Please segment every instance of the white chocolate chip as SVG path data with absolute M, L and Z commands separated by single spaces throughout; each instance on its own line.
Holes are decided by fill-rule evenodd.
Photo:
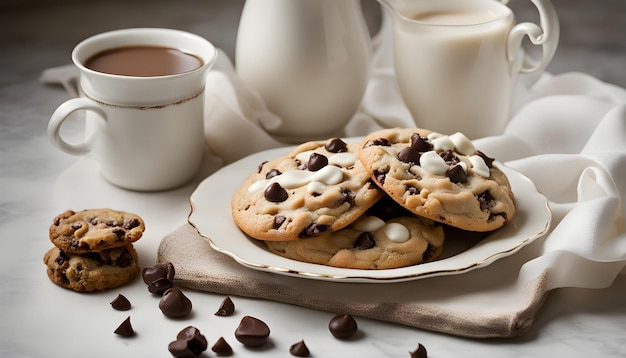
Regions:
M 323 183 L 316 181 L 311 181 L 307 186 L 307 192 L 311 194 L 321 194 L 325 191 L 326 187 Z
M 490 175 L 490 170 L 489 168 L 482 157 L 477 155 L 473 155 L 469 157 L 469 159 L 472 165 L 472 171 L 485 178 L 488 178 Z
M 397 243 L 401 243 L 407 241 L 410 237 L 410 231 L 403 225 L 399 223 L 390 223 L 385 226 L 383 230 L 386 236 L 392 241 Z
M 365 216 L 358 219 L 352 226 L 353 229 L 360 232 L 373 232 L 378 230 L 385 225 L 385 221 L 375 216 Z
M 450 140 L 454 143 L 455 151 L 460 154 L 468 156 L 476 153 L 476 149 L 472 142 L 461 132 L 456 133 L 449 136 Z
M 449 167 L 445 162 L 443 158 L 442 158 L 434 151 L 430 151 L 423 154 L 420 158 L 420 166 L 425 170 L 436 175 L 445 175 Z
M 454 143 L 451 141 L 449 136 L 441 136 L 430 141 L 433 145 L 433 149 L 436 151 L 440 151 L 453 150 L 454 148 Z
M 353 166 L 357 159 L 357 155 L 355 153 L 347 152 L 342 152 L 340 153 L 332 154 L 328 156 L 330 166 L 331 165 L 337 165 L 346 168 Z

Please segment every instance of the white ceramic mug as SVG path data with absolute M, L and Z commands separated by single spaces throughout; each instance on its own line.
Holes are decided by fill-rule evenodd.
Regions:
M 72 52 L 72 60 L 80 72 L 80 97 L 68 100 L 57 108 L 49 121 L 48 134 L 54 145 L 65 152 L 75 155 L 89 154 L 99 162 L 101 174 L 110 182 L 125 189 L 141 191 L 153 191 L 171 189 L 182 185 L 191 180 L 201 167 L 205 146 L 203 131 L 204 115 L 204 91 L 206 74 L 215 61 L 217 51 L 211 43 L 199 36 L 178 30 L 151 28 L 137 28 L 112 31 L 93 36 L 78 44 Z M 85 66 L 85 62 L 93 56 L 103 51 L 128 46 L 150 46 L 172 48 L 193 55 L 201 60 L 200 66 L 187 72 L 147 77 L 128 75 L 118 75 L 95 71 Z M 63 123 L 71 113 L 84 109 L 86 133 L 84 143 L 71 143 L 63 139 L 60 133 Z
M 431 1 L 409 0 L 379 0 L 389 11 L 394 22 L 394 59 L 397 78 L 402 96 L 417 126 L 444 133 L 462 132 L 471 138 L 501 134 L 509 119 L 513 92 L 519 73 L 540 72 L 544 70 L 556 51 L 559 35 L 559 24 L 557 15 L 549 0 L 531 0 L 539 11 L 541 26 L 527 22 L 517 24 L 512 10 L 500 1 L 492 0 L 443 0 Z M 531 59 L 523 52 L 522 41 L 526 36 L 536 45 L 542 45 L 542 58 L 529 66 Z

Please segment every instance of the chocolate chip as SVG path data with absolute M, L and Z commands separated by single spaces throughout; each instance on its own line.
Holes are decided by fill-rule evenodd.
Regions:
M 290 346 L 289 352 L 294 356 L 301 357 L 307 357 L 311 354 L 303 339 L 300 341 Z
M 159 303 L 159 308 L 163 313 L 166 316 L 170 318 L 182 318 L 186 317 L 190 314 L 192 309 L 192 305 L 191 301 L 187 298 L 181 290 L 176 287 L 171 287 L 163 293 L 163 295 Z
M 144 268 L 142 272 L 142 276 L 144 283 L 149 284 L 159 279 L 164 278 L 168 279 L 169 281 L 173 281 L 175 274 L 175 270 L 173 265 L 170 261 L 165 263 L 159 263 L 151 267 Z
M 168 349 L 172 355 L 179 358 L 188 357 L 194 357 L 198 356 L 207 349 L 208 344 L 206 339 L 196 327 L 188 326 L 179 332 L 175 340 L 168 345 Z
M 57 265 L 62 265 L 67 261 L 69 261 L 69 258 L 65 252 L 61 251 L 59 251 L 59 254 L 55 260 L 55 263 L 59 264 Z
M 91 224 L 95 226 L 96 225 L 98 224 L 98 219 L 96 218 L 92 218 L 90 221 Z
M 425 152 L 429 151 L 433 149 L 433 145 L 425 138 L 421 137 L 419 133 L 413 133 L 411 137 L 411 148 L 412 148 L 418 152 Z
M 375 179 L 381 184 L 384 184 L 387 172 L 380 171 L 376 171 L 374 174 Z
M 330 226 L 329 225 L 317 224 L 314 223 L 310 225 L 299 234 L 299 237 L 303 238 L 306 237 L 315 237 L 320 235 L 324 232 L 329 230 Z
M 358 328 L 357 324 L 354 318 L 351 315 L 346 314 L 333 317 L 329 323 L 329 330 L 333 336 L 339 339 L 346 339 L 351 337 L 357 332 Z
M 249 316 L 244 316 L 235 331 L 235 336 L 238 341 L 248 347 L 261 347 L 267 343 L 270 332 L 269 327 L 262 321 L 256 318 Z
M 124 240 L 126 234 L 126 230 L 125 230 L 122 228 L 118 228 L 111 231 L 117 236 L 118 240 Z
M 477 199 L 480 205 L 480 210 L 485 210 L 491 207 L 493 203 L 494 198 L 493 197 L 488 190 L 478 195 Z
M 125 310 L 129 310 L 131 308 L 131 304 L 129 300 L 124 296 L 120 294 L 118 294 L 118 295 L 114 300 L 110 302 L 111 306 L 116 310 L 125 311 Z
M 347 150 L 347 144 L 342 140 L 338 138 L 332 138 L 326 142 L 325 147 L 326 150 L 332 153 L 346 152 Z
M 321 154 L 316 153 L 312 153 L 309 158 L 307 165 L 307 167 L 309 171 L 317 171 L 328 165 L 329 162 L 327 157 Z
M 401 161 L 405 163 L 410 163 L 417 164 L 419 163 L 420 155 L 416 150 L 410 147 L 405 147 L 398 153 L 397 158 Z
M 278 229 L 286 220 L 286 217 L 284 216 L 277 215 L 274 219 L 274 229 Z
M 418 347 L 413 351 L 409 352 L 411 358 L 427 358 L 427 353 L 426 349 L 422 344 L 418 344 Z
M 358 250 L 363 250 L 370 249 L 374 247 L 376 242 L 375 241 L 372 233 L 368 232 L 363 232 L 358 236 L 353 245 L 354 248 Z
M 276 169 L 272 169 L 267 172 L 265 177 L 266 179 L 270 179 L 276 176 L 278 176 L 282 174 L 283 173 Z
M 116 260 L 115 262 L 117 266 L 124 268 L 129 266 L 134 262 L 134 258 L 133 257 L 129 252 L 125 250 Z
M 235 310 L 235 307 L 233 302 L 230 297 L 231 296 L 227 296 L 222 302 L 220 306 L 215 314 L 217 316 L 229 316 L 233 314 Z
M 280 202 L 284 201 L 288 198 L 288 194 L 286 190 L 278 183 L 271 183 L 265 190 L 264 195 L 265 199 L 271 202 Z
M 436 248 L 433 245 L 429 244 L 428 245 L 422 256 L 422 260 L 425 262 L 432 258 L 435 252 L 436 252 Z
M 121 226 L 121 223 L 116 220 L 107 220 L 106 222 L 105 220 L 105 225 L 111 227 L 116 227 Z
M 81 228 L 82 228 L 83 225 L 80 223 L 73 223 L 75 224 L 71 224 L 73 225 L 71 226 L 73 230 L 77 230 Z
M 163 295 L 164 292 L 173 287 L 173 282 L 170 280 L 164 277 L 163 277 L 151 282 L 148 286 L 148 291 L 153 294 L 159 295 Z
M 467 175 L 465 171 L 461 165 L 455 165 L 451 167 L 446 171 L 446 176 L 454 183 L 463 183 L 467 182 Z
M 377 146 L 391 146 L 391 142 L 388 139 L 384 138 L 376 138 L 378 139 L 371 140 L 367 142 L 364 146 L 364 147 Z
M 140 221 L 136 218 L 133 218 L 129 220 L 124 221 L 123 228 L 130 230 L 140 225 Z
M 348 189 L 342 188 L 341 191 L 341 202 L 343 203 L 347 202 L 351 204 L 353 204 L 356 197 L 356 196 L 352 191 Z
M 217 355 L 229 355 L 233 353 L 232 347 L 229 345 L 223 337 L 220 337 L 216 342 L 211 348 L 213 352 L 217 353 Z
M 413 186 L 406 186 L 405 188 L 406 192 L 410 195 L 419 195 L 421 191 L 421 189 L 417 187 Z
M 495 159 L 493 158 L 488 157 L 487 155 L 479 150 L 477 150 L 476 153 L 476 155 L 480 156 L 488 167 L 491 168 L 493 167 L 493 163 Z
M 260 173 L 262 171 L 263 167 L 267 162 L 268 164 L 268 161 L 264 161 L 260 164 L 259 165 L 257 169 L 258 173 Z
M 129 316 L 115 329 L 114 333 L 124 337 L 130 337 L 134 335 L 134 331 L 131 324 L 130 320 L 130 316 Z
M 459 159 L 456 156 L 452 150 L 448 150 L 439 154 L 442 159 L 449 165 L 455 165 L 459 163 Z

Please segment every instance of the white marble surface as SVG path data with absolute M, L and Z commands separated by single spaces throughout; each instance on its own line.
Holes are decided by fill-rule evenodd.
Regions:
M 0 260 L 0 357 L 171 357 L 166 346 L 182 328 L 193 324 L 206 334 L 210 345 L 223 335 L 239 357 L 289 357 L 288 346 L 304 338 L 314 357 L 404 357 L 420 343 L 426 345 L 430 357 L 526 357 L 530 356 L 623 357 L 626 346 L 626 304 L 626 274 L 621 274 L 610 288 L 599 290 L 563 289 L 554 292 L 545 310 L 527 334 L 515 339 L 470 340 L 358 318 L 361 333 L 357 339 L 345 342 L 332 338 L 326 329 L 330 314 L 272 302 L 233 297 L 237 310 L 233 317 L 213 316 L 224 296 L 185 290 L 194 304 L 193 316 L 184 320 L 166 319 L 158 309 L 158 299 L 149 294 L 140 279 L 120 289 L 94 294 L 79 294 L 58 288 L 47 279 L 41 256 L 52 246 L 46 235 L 52 218 L 63 210 L 102 206 L 121 208 L 142 214 L 148 226 L 145 236 L 136 244 L 143 267 L 154 264 L 160 238 L 184 223 L 189 210 L 188 197 L 196 183 L 174 191 L 156 194 L 133 193 L 110 186 L 99 177 L 90 161 L 69 156 L 54 149 L 44 133 L 51 112 L 68 97 L 61 88 L 44 86 L 37 80 L 43 69 L 68 63 L 72 45 L 92 34 L 115 28 L 137 26 L 175 27 L 200 33 L 228 52 L 232 50 L 240 1 L 181 1 L 177 7 L 166 1 L 100 2 L 51 1 L 34 8 L 26 2 L 9 1 L 0 7 L 0 49 L 0 237 L 3 243 Z M 603 4 L 590 9 L 565 5 L 567 1 L 554 2 L 570 17 L 561 19 L 565 30 L 572 30 L 574 24 L 587 23 L 583 36 L 571 36 L 559 52 L 551 70 L 555 72 L 578 70 L 591 73 L 607 81 L 624 86 L 624 38 L 612 32 L 624 27 L 624 3 L 618 0 L 595 2 Z M 266 321 L 272 330 L 272 343 L 262 350 L 247 350 L 234 339 L 234 330 L 243 315 L 254 315 Z M 137 336 L 130 339 L 120 338 L 111 332 L 129 315 Z M 108 303 L 120 292 L 131 300 L 133 308 L 126 312 L 113 311 Z M 607 34 L 592 25 L 616 18 Z M 85 182 L 77 182 L 72 172 L 84 168 L 89 171 Z M 75 136 L 81 132 L 81 123 L 75 123 L 65 134 Z M 198 176 L 198 181 L 214 166 L 207 162 L 206 171 Z M 147 4 L 157 7 L 144 16 Z M 210 350 L 202 356 L 216 356 Z

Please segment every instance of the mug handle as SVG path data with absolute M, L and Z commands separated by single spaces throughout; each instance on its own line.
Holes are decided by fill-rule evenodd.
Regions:
M 59 106 L 52 115 L 48 124 L 47 131 L 48 136 L 54 145 L 61 150 L 69 154 L 76 155 L 85 155 L 90 151 L 95 137 L 92 135 L 86 138 L 84 142 L 74 144 L 66 141 L 61 137 L 60 132 L 63 123 L 71 114 L 79 110 L 88 110 L 94 112 L 106 122 L 106 113 L 100 108 L 98 104 L 91 100 L 83 97 L 79 97 L 68 100 Z
M 521 46 L 525 36 L 527 35 L 533 45 L 542 45 L 542 58 L 532 64 L 524 63 L 521 69 L 521 73 L 542 72 L 552 59 L 557 49 L 560 33 L 558 16 L 554 7 L 550 0 L 531 0 L 539 12 L 541 26 L 528 22 L 518 24 L 510 31 L 508 41 L 507 58 L 510 62 L 514 62 Z M 507 0 L 500 0 L 505 4 L 509 1 Z

